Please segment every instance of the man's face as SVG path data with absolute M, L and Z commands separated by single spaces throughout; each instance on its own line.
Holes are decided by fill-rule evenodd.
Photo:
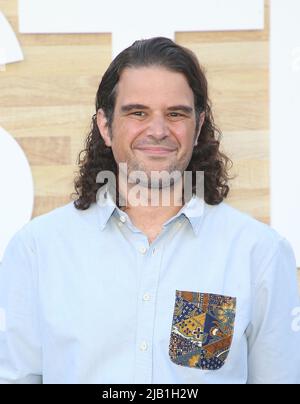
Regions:
M 170 173 L 178 169 L 182 174 L 190 162 L 196 140 L 200 132 L 205 116 L 201 116 L 199 132 L 196 134 L 196 116 L 193 93 L 184 75 L 180 73 L 170 71 L 161 67 L 144 67 L 140 68 L 128 68 L 123 71 L 118 85 L 116 102 L 111 132 L 109 131 L 103 111 L 98 111 L 98 126 L 107 146 L 111 147 L 116 163 L 128 163 L 128 173 L 139 170 L 145 172 L 150 180 L 152 171 L 160 171 L 164 170 Z

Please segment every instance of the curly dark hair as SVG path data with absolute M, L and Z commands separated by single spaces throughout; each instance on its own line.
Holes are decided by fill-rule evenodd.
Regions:
M 158 37 L 138 41 L 118 55 L 111 64 L 102 79 L 96 97 L 96 113 L 92 118 L 91 128 L 86 140 L 85 149 L 80 152 L 78 160 L 79 170 L 78 176 L 75 180 L 75 207 L 80 210 L 87 210 L 91 204 L 96 202 L 97 191 L 105 184 L 97 182 L 97 175 L 102 171 L 111 171 L 117 176 L 117 164 L 114 158 L 111 148 L 106 146 L 97 125 L 97 111 L 102 108 L 108 121 L 109 129 L 112 125 L 117 93 L 118 83 L 124 68 L 131 68 L 155 66 L 160 66 L 172 71 L 184 74 L 194 94 L 197 119 L 196 124 L 196 131 L 199 131 L 200 113 L 205 111 L 205 119 L 197 144 L 194 148 L 187 170 L 192 172 L 193 184 L 193 193 L 196 186 L 196 171 L 204 171 L 204 196 L 205 202 L 211 205 L 220 204 L 229 192 L 228 180 L 232 179 L 228 175 L 229 166 L 232 167 L 232 161 L 220 151 L 221 132 L 215 125 L 208 93 L 208 86 L 204 71 L 193 52 L 181 46 L 166 38 Z

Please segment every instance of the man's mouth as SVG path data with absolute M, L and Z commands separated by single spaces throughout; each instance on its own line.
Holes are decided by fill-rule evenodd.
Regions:
M 177 150 L 175 149 L 166 148 L 158 147 L 140 147 L 142 148 L 137 148 L 137 150 L 141 151 L 147 154 L 160 155 L 167 155 L 175 152 Z

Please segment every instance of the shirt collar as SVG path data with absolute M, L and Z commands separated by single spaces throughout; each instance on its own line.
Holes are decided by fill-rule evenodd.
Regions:
M 201 198 L 194 194 L 192 198 L 186 203 L 176 215 L 167 222 L 164 224 L 166 225 L 171 222 L 175 220 L 179 217 L 183 215 L 188 219 L 191 226 L 196 236 L 197 236 L 200 229 L 200 227 L 201 223 L 204 212 L 205 206 L 205 202 L 203 198 Z
M 196 236 L 200 230 L 201 220 L 203 216 L 205 207 L 205 203 L 204 199 L 197 196 L 198 195 L 193 195 L 189 202 L 186 203 L 176 215 L 167 221 L 164 225 L 164 227 L 175 220 L 183 215 L 188 219 L 191 226 Z M 112 197 L 106 184 L 99 189 L 97 202 L 99 215 L 99 221 L 100 229 L 104 230 L 109 220 L 113 214 L 116 209 L 121 217 L 126 214 L 117 206 Z
M 108 189 L 107 185 L 103 185 L 98 191 L 96 204 L 98 205 L 99 219 L 100 230 L 103 230 L 106 226 L 110 218 L 116 209 L 120 210 L 115 203 L 111 195 L 108 191 Z

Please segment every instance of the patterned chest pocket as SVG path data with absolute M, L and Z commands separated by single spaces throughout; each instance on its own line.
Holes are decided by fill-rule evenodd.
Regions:
M 193 292 L 176 291 L 176 297 L 170 341 L 169 350 L 169 355 L 172 361 L 179 365 L 206 370 L 218 370 L 223 366 L 228 356 L 233 338 L 236 309 L 236 298 L 212 294 Z

